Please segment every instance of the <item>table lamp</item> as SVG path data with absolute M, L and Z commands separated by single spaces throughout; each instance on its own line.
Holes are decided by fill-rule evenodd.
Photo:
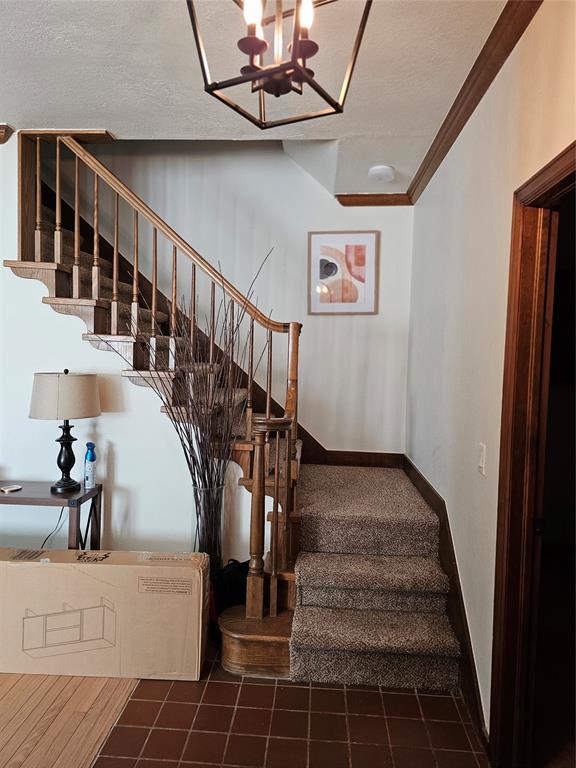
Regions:
M 98 417 L 101 413 L 97 378 L 96 374 L 70 373 L 68 369 L 64 369 L 63 373 L 35 373 L 31 401 L 29 417 L 34 419 L 53 420 L 64 420 L 60 428 L 63 434 L 55 441 L 60 443 L 57 465 L 61 471 L 61 478 L 51 486 L 51 492 L 57 494 L 78 492 L 81 484 L 69 477 L 75 462 L 72 444 L 77 439 L 72 437 L 70 419 Z

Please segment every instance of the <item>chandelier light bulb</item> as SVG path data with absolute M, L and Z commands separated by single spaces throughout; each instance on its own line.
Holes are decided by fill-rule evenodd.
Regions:
M 245 21 L 248 26 L 252 26 L 261 27 L 263 12 L 262 0 L 244 0 L 243 8 Z
M 301 28 L 308 30 L 310 30 L 313 22 L 314 16 L 314 11 L 313 0 L 302 0 L 300 7 L 299 19 Z

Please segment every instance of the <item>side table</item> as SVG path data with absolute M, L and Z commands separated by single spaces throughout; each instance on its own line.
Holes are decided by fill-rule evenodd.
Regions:
M 90 508 L 88 521 L 90 532 L 90 549 L 96 550 L 100 549 L 102 513 L 102 484 L 98 484 L 92 489 L 85 489 L 81 487 L 79 491 L 68 494 L 52 494 L 50 490 L 52 482 L 34 481 L 2 480 L 0 486 L 11 485 L 21 485 L 23 489 L 10 493 L 0 492 L 0 505 L 11 505 L 68 508 L 68 549 L 77 549 L 86 548 L 88 541 L 83 541 L 80 527 L 81 521 L 81 508 L 83 503 L 90 500 Z

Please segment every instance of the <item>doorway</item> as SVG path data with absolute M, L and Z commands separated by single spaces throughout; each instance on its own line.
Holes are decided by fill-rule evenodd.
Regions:
M 534 714 L 531 735 L 532 768 L 575 768 L 574 741 L 574 665 L 575 643 L 574 635 L 575 533 L 574 441 L 575 437 L 574 377 L 575 367 L 574 343 L 575 313 L 574 299 L 575 273 L 575 194 L 572 190 L 556 208 L 559 217 L 552 321 L 543 483 L 541 538 L 540 581 L 536 602 L 536 615 L 534 645 Z
M 576 156 L 574 143 L 519 189 L 514 198 L 502 415 L 496 565 L 490 742 L 492 768 L 573 768 L 574 676 L 574 198 Z

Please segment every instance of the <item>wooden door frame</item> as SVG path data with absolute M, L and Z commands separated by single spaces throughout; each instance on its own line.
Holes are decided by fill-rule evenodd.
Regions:
M 541 486 L 542 458 L 546 422 L 543 403 L 547 398 L 547 379 L 546 356 L 549 352 L 551 300 L 555 260 L 554 253 L 556 217 L 551 215 L 551 208 L 575 187 L 576 147 L 575 141 L 514 193 L 502 409 L 495 585 L 490 732 L 490 756 L 493 768 L 517 768 L 522 767 L 530 729 L 530 683 L 527 675 L 532 651 L 530 640 L 533 623 L 532 598 L 534 582 L 534 555 L 538 551 L 534 537 L 538 505 L 538 490 Z

